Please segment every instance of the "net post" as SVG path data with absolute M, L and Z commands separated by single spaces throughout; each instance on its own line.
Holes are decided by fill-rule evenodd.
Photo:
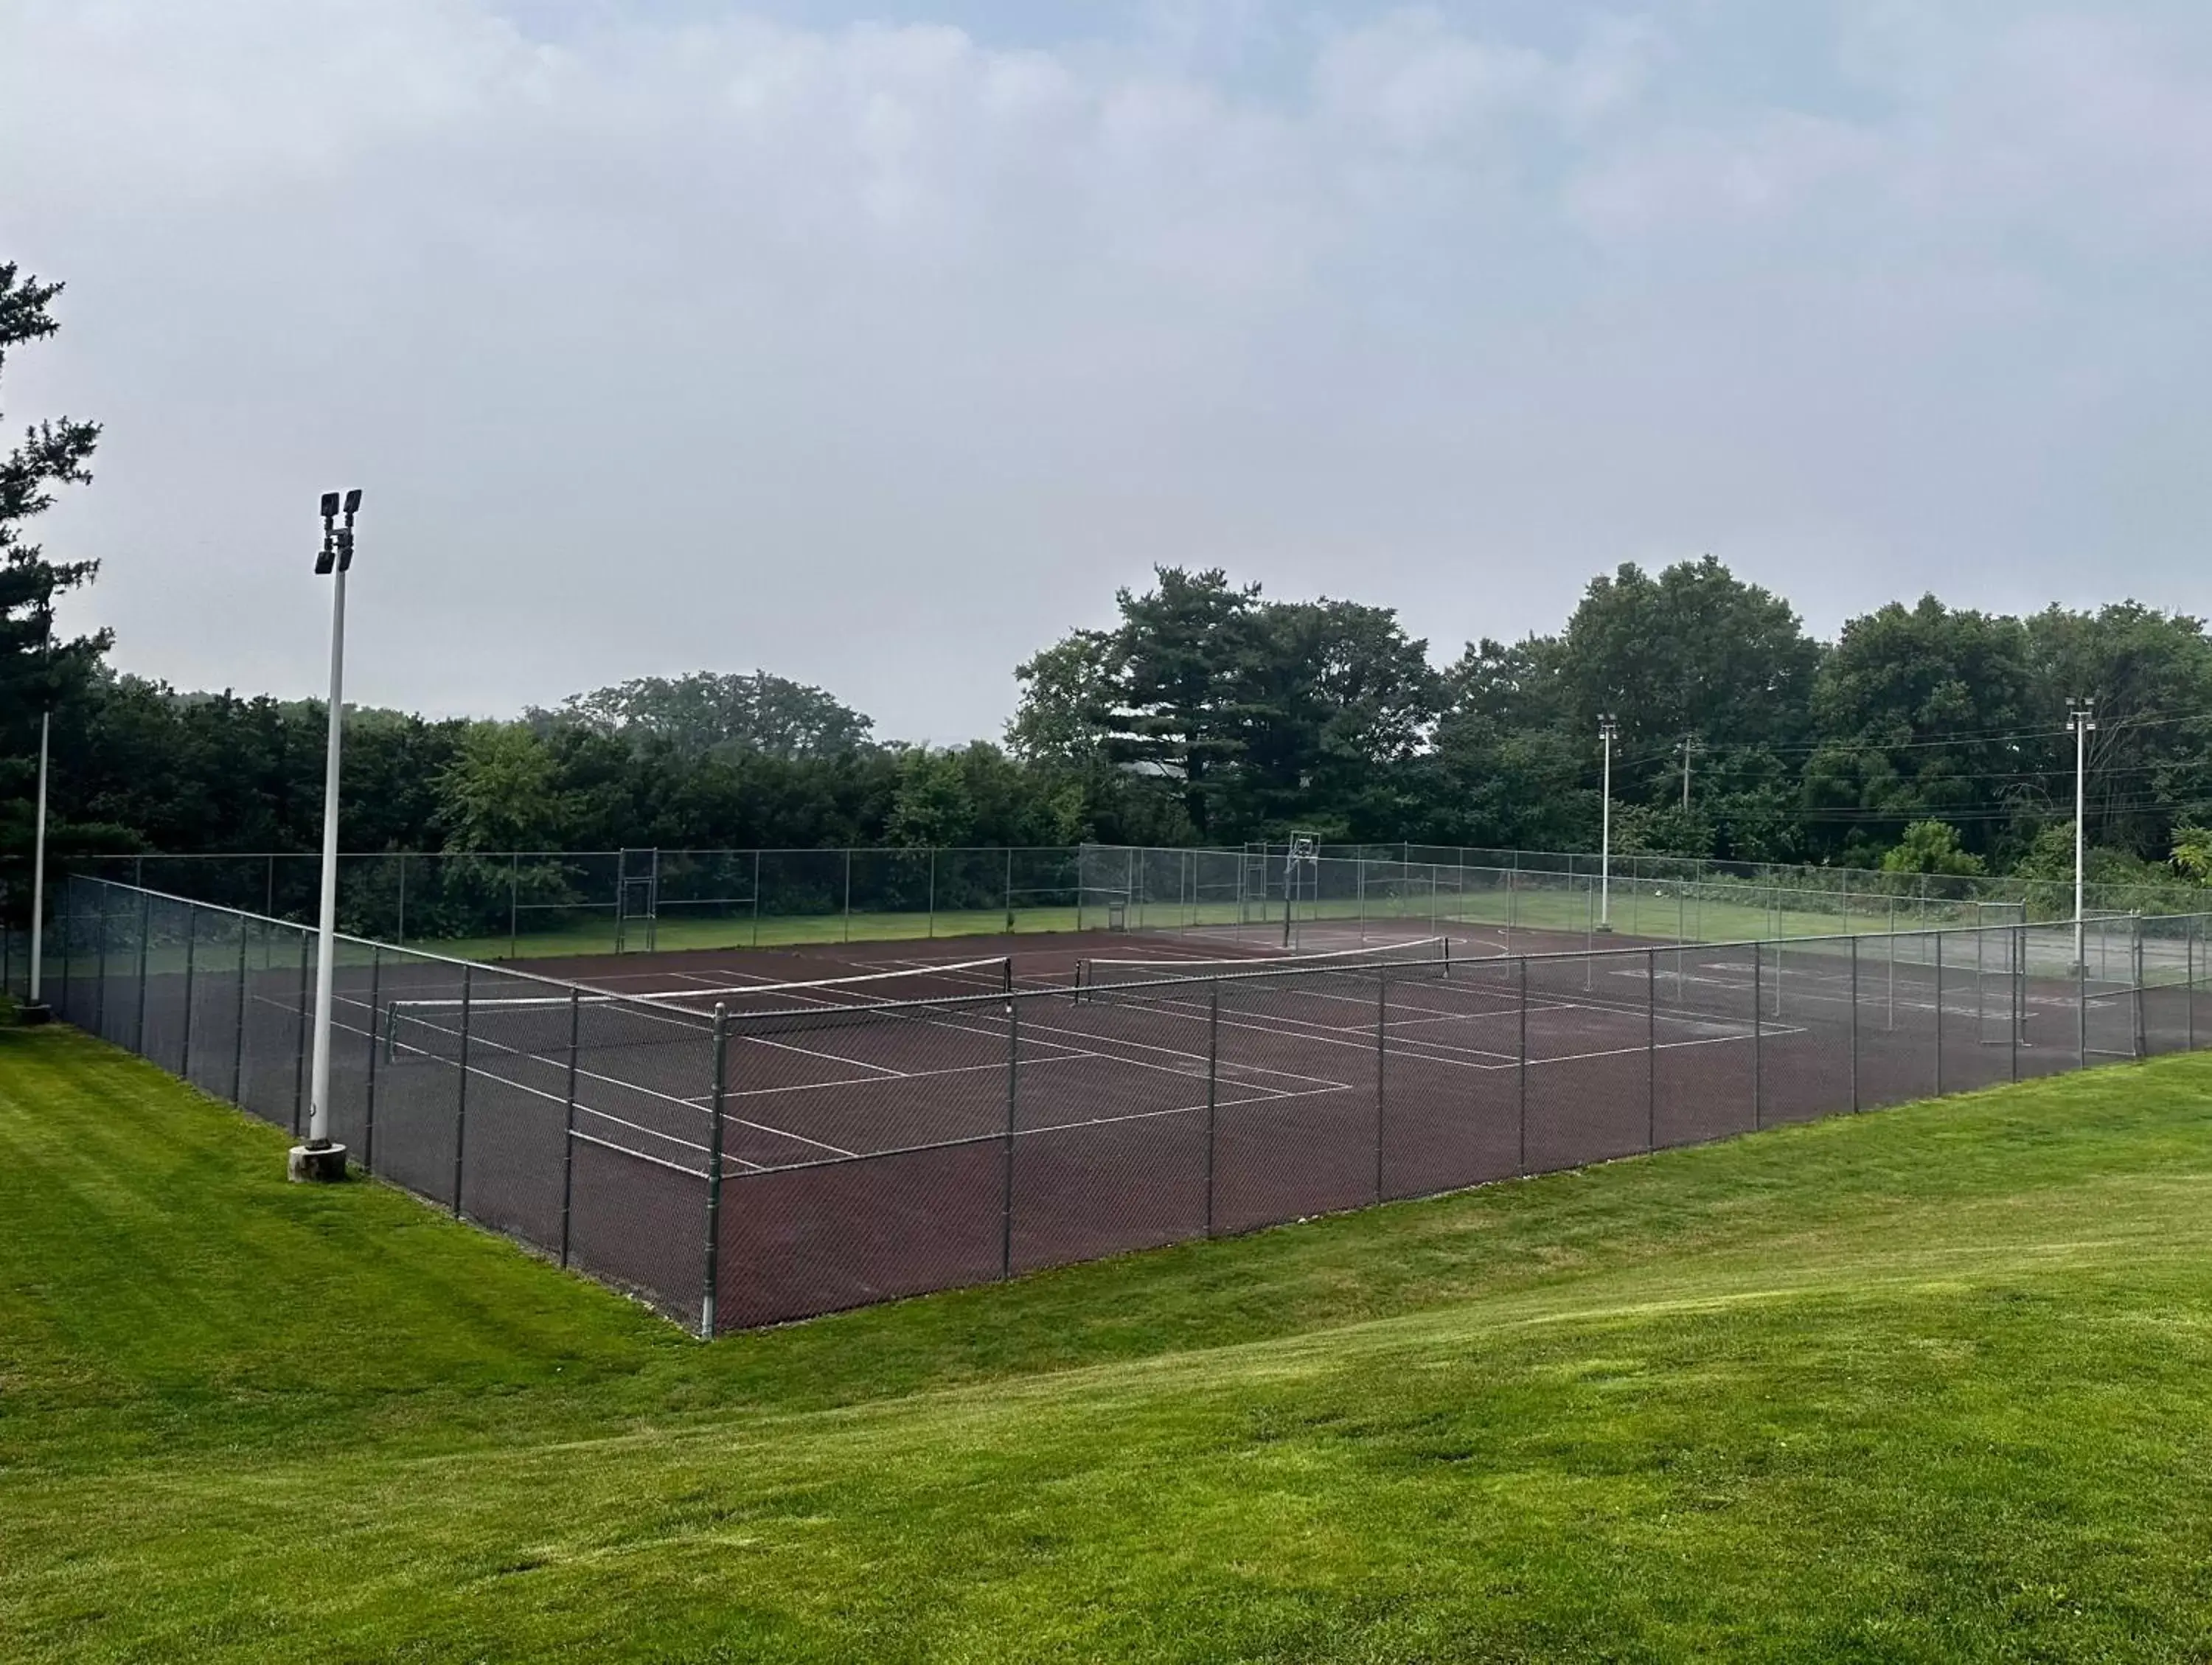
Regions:
M 1218 975 L 1210 980 L 1208 1009 L 1206 1114 L 1205 1188 L 1205 1230 L 1209 1239 L 1215 1234 L 1215 1211 L 1216 1139 L 1218 1070 L 1218 1039 L 1221 981 Z
M 1857 934 L 1848 934 L 1850 1011 L 1848 1023 L 1849 1037 L 1850 1107 L 1855 1114 L 1863 1108 L 1860 1081 L 1859 1006 L 1859 946 Z
M 724 1167 L 724 1130 L 726 1083 L 726 1003 L 718 1002 L 714 1009 L 713 1079 L 710 1114 L 709 1154 L 705 1228 L 706 1231 L 701 1340 L 711 1340 L 716 1334 L 719 1261 L 719 1218 Z M 563 1238 L 566 1256 L 567 1199 L 564 1182 Z M 575 998 L 572 991 L 571 1007 L 573 1025 Z M 569 1094 L 573 1132 L 573 1089 Z M 574 1051 L 572 1043 L 571 1058 L 572 1082 Z
M 368 1053 L 366 1077 L 363 1168 L 373 1174 L 374 1158 L 375 1106 L 380 1047 L 379 1042 L 380 992 L 381 944 L 372 945 L 371 977 L 368 1020 L 365 1027 Z
M 1516 1057 L 1516 1076 L 1517 1172 L 1524 1176 L 1528 1173 L 1528 961 L 1525 954 L 1517 960 L 1518 1017 Z
M 1011 1277 L 1014 1141 L 1018 1109 L 1019 1030 L 1018 1003 L 1010 994 L 1006 998 L 1008 1051 L 1006 1081 L 1006 1111 L 1002 1144 L 1001 1255 L 1000 1279 Z
M 1754 1121 L 1754 1132 L 1763 1127 L 1763 946 L 1754 941 L 1753 1000 L 1753 1042 L 1752 1059 Z
M 1384 1179 L 1384 1150 L 1387 1060 L 1388 988 L 1388 967 L 1377 968 L 1376 1073 L 1376 1100 L 1375 1128 L 1376 1144 L 1375 1191 L 1377 1203 L 1382 1200 Z
M 150 895 L 142 889 L 139 893 L 139 933 L 137 996 L 132 1050 L 142 1057 L 145 1055 L 144 1036 L 149 970 L 150 926 Z
M 563 1103 L 564 1128 L 559 1264 L 564 1269 L 568 1266 L 571 1254 L 574 1126 L 579 1054 L 580 990 L 573 987 L 570 991 Z M 718 1016 L 717 1039 L 717 1070 L 720 1069 L 720 1026 Z
M 456 1109 L 455 1147 L 453 1178 L 452 1212 L 458 1218 L 462 1208 L 471 1028 L 473 966 L 464 964 L 459 1046 L 459 1073 Z
M 238 985 L 234 1024 L 231 1102 L 243 1106 L 242 1078 L 249 986 L 249 940 L 246 917 L 240 914 L 238 917 L 239 933 Z
M 1001 992 L 1010 997 L 1014 993 L 1015 982 L 1012 957 L 1011 952 L 1002 957 L 1000 963 L 1001 976 Z
M 194 987 L 196 971 L 196 948 L 198 904 L 186 903 L 186 951 L 185 974 L 184 1018 L 179 1073 L 181 1079 L 190 1082 L 190 1075 Z
M 1647 1086 L 1647 1151 L 1656 1150 L 1656 1056 L 1658 1048 L 1656 1038 L 1656 949 L 1646 949 Z
M 295 1095 L 292 1130 L 295 1138 L 301 1136 L 306 1091 L 306 1066 L 310 1042 L 309 991 L 312 939 L 304 927 L 296 930 L 300 945 L 300 972 L 295 1025 Z

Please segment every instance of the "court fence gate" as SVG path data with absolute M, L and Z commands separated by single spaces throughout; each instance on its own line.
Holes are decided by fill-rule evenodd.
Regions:
M 368 1172 L 619 1289 L 707 1335 L 1337 1211 L 2212 1043 L 2212 915 L 2183 915 L 2051 924 L 1468 957 L 1443 943 L 1401 942 L 1324 963 L 1086 961 L 1074 977 L 965 968 L 917 997 L 857 1004 L 784 987 L 757 1006 L 726 998 L 709 1014 L 348 936 L 338 939 L 331 1129 Z M 46 942 L 46 988 L 63 1018 L 295 1135 L 303 1127 L 316 936 L 304 926 L 80 875 L 64 885 Z

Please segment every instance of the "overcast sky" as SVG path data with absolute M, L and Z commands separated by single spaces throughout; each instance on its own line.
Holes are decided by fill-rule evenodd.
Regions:
M 1406 8 L 1193 1 L 1080 5 L 896 0 L 862 13 L 815 1 L 736 8 L 706 0 L 0 0 L 0 256 L 68 284 L 59 341 L 16 355 L 0 396 L 10 424 L 65 411 L 106 423 L 95 483 L 48 520 L 49 548 L 106 563 L 73 622 L 112 623 L 120 665 L 184 685 L 307 694 L 322 685 L 326 590 L 310 571 L 322 488 L 365 487 L 348 692 L 368 702 L 491 715 L 635 675 L 761 667 L 829 687 L 902 738 L 994 736 L 1015 702 L 1012 666 L 1167 562 L 1221 566 L 1280 595 L 1335 594 L 1395 606 L 1441 663 L 1472 636 L 1554 629 L 1594 571 L 1710 553 L 1793 599 L 1814 629 L 1921 589 L 2003 610 L 2119 598 L 2210 612 L 2212 5 L 1691 0 L 1626 11 L 1546 0 Z

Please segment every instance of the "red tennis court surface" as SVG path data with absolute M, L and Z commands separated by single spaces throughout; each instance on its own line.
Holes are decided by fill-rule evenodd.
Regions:
M 1603 953 L 1507 960 L 1479 937 L 1462 936 L 1446 963 L 1273 971 L 1263 944 L 1197 933 L 1166 938 L 858 945 L 550 962 L 543 967 L 623 994 L 708 992 L 892 971 L 916 973 L 924 1003 L 887 1006 L 828 994 L 798 1007 L 731 1019 L 723 1090 L 723 1182 L 717 1239 L 720 1326 L 760 1323 L 1176 1241 L 1749 1131 L 1761 1124 L 1923 1097 L 2140 1051 L 2134 1006 L 2104 997 L 2080 1023 L 2072 985 L 2036 985 L 1986 944 L 1896 963 L 1897 942 L 1711 948 L 1620 943 Z M 610 1080 L 578 1093 L 600 1139 L 704 1166 L 714 1085 L 696 1079 L 692 1092 L 650 1096 Z M 1187 963 L 1164 969 L 1242 971 L 1196 982 L 1078 989 L 1077 963 L 1087 952 Z M 1000 965 L 943 970 L 997 951 L 1012 955 L 1013 994 Z

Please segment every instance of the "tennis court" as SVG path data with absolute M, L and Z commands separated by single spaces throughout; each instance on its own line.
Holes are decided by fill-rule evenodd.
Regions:
M 1111 933 L 609 957 L 492 968 L 345 939 L 335 971 L 332 1130 L 372 1171 L 709 1330 L 778 1321 L 1099 1256 L 2153 1053 L 2212 1041 L 2212 966 L 2203 919 L 2101 921 L 2079 950 L 2061 927 L 2008 927 L 1718 945 L 1620 941 L 1598 952 L 1504 953 L 1477 927 L 1379 943 L 1313 924 L 1288 953 L 1246 933 Z M 313 937 L 298 926 L 83 880 L 57 937 L 64 1015 L 280 1125 L 301 1125 Z

